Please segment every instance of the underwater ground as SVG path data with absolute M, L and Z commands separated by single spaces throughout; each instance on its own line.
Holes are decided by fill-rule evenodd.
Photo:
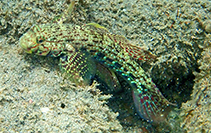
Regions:
M 65 23 L 70 23 L 80 25 L 92 22 L 98 23 L 108 29 L 111 33 L 123 35 L 133 43 L 138 45 L 156 55 L 157 59 L 152 62 L 145 62 L 142 64 L 143 68 L 150 76 L 167 99 L 172 102 L 178 104 L 177 108 L 172 109 L 166 121 L 158 124 L 149 123 L 142 119 L 136 114 L 129 88 L 119 93 L 107 93 L 100 83 L 94 83 L 87 87 L 76 86 L 63 76 L 59 69 L 57 59 L 25 54 L 18 44 L 19 39 L 33 24 L 39 24 L 50 23 L 54 17 L 61 14 L 68 6 L 72 0 L 20 0 L 16 1 L 10 0 L 1 0 L 0 3 L 0 124 L 0 132 L 9 132 L 150 132 L 173 133 L 177 132 L 200 133 L 207 133 L 211 132 L 211 58 L 211 1 L 207 0 L 188 0 L 184 1 L 176 0 L 116 0 L 112 1 L 100 0 L 76 0 L 76 5 L 72 14 Z

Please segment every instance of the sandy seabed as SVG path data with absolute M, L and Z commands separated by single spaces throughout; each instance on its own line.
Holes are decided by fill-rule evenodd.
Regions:
M 133 42 L 148 49 L 153 53 L 158 56 L 158 60 L 150 65 L 143 68 L 148 72 L 159 87 L 167 96 L 167 98 L 173 101 L 180 101 L 181 107 L 170 115 L 167 121 L 171 124 L 166 129 L 165 126 L 152 125 L 138 117 L 130 100 L 127 106 L 132 109 L 123 110 L 128 107 L 117 107 L 124 106 L 124 99 L 131 99 L 126 90 L 123 94 L 113 96 L 101 94 L 97 85 L 83 87 L 79 86 L 75 87 L 71 82 L 64 78 L 59 69 L 57 59 L 29 55 L 23 52 L 18 44 L 19 37 L 26 32 L 33 24 L 48 23 L 57 15 L 58 15 L 67 8 L 68 1 L 25 1 L 23 0 L 17 1 L 4 0 L 0 2 L 0 92 L 0 132 L 107 132 L 172 132 L 207 133 L 211 132 L 211 108 L 210 104 L 211 88 L 210 66 L 211 62 L 210 54 L 211 38 L 211 2 L 207 0 L 190 0 L 184 1 L 162 0 L 132 1 L 116 0 L 112 2 L 108 1 L 76 1 L 76 6 L 73 15 L 68 22 L 80 25 L 91 22 L 95 22 L 104 26 L 112 33 L 124 35 Z M 179 91 L 173 91 L 174 96 L 170 96 L 171 91 L 168 92 L 167 86 L 174 88 L 178 87 Z M 113 105 L 109 105 L 108 98 L 118 102 Z M 164 86 L 163 90 L 159 86 Z

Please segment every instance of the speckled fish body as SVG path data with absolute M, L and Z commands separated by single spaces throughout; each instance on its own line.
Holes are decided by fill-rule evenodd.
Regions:
M 137 60 L 148 60 L 153 57 L 149 53 L 134 45 L 131 45 L 127 39 L 121 36 L 109 33 L 106 29 L 92 25 L 86 25 L 80 26 L 68 24 L 59 24 L 53 23 L 51 24 L 35 25 L 26 33 L 20 38 L 20 46 L 28 53 L 33 53 L 39 55 L 45 56 L 49 55 L 55 57 L 60 57 L 60 65 L 63 70 L 71 75 L 75 79 L 83 79 L 84 82 L 89 83 L 92 75 L 96 74 L 96 62 L 101 64 L 106 67 L 117 75 L 122 77 L 131 86 L 133 98 L 138 114 L 143 118 L 148 121 L 159 121 L 165 119 L 165 114 L 167 109 L 171 103 L 163 96 L 150 77 L 148 77 L 144 70 L 140 66 L 137 62 Z

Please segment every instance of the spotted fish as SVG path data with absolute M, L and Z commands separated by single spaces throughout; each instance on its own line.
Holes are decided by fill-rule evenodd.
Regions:
M 80 25 L 64 24 L 61 20 L 65 18 L 63 14 L 58 21 L 46 24 L 35 25 L 20 38 L 19 44 L 27 53 L 44 56 L 59 57 L 60 61 L 59 65 L 63 71 L 69 74 L 73 82 L 78 83 L 89 84 L 93 75 L 97 75 L 102 77 L 104 71 L 99 71 L 99 64 L 106 68 L 107 68 L 110 73 L 107 77 L 111 79 L 103 79 L 108 85 L 110 81 L 119 86 L 116 76 L 122 77 L 130 86 L 135 106 L 139 115 L 144 119 L 150 122 L 158 122 L 164 120 L 168 110 L 169 106 L 173 104 L 168 101 L 161 93 L 152 80 L 142 68 L 138 62 L 139 60 L 148 61 L 155 57 L 147 51 L 137 46 L 133 45 L 123 36 L 112 34 L 104 27 L 94 23 L 91 23 L 79 26 Z M 73 2 L 69 10 L 73 8 Z

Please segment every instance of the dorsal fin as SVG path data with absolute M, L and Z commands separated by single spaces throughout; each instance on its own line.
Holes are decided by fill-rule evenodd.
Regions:
M 89 26 L 95 30 L 100 32 L 98 33 L 109 33 L 110 34 L 108 30 L 109 29 L 107 29 L 103 26 L 102 26 L 99 24 L 92 22 L 94 23 L 90 23 L 83 25 L 85 26 Z
M 100 25 L 101 24 L 95 23 L 89 23 L 85 25 L 90 26 L 94 26 L 96 28 L 104 29 L 104 30 L 108 32 L 108 31 L 105 27 Z

